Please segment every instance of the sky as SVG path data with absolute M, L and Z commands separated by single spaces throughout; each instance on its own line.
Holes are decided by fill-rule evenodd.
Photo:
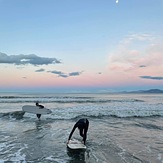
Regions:
M 163 89 L 163 0 L 0 0 L 0 91 L 39 91 L 62 92 L 104 92 L 125 91 L 155 89 Z

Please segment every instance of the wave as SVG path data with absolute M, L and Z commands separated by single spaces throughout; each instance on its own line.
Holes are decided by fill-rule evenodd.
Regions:
M 130 118 L 135 117 L 139 118 L 150 117 L 159 116 L 163 116 L 163 112 L 162 105 L 159 106 L 161 107 L 148 106 L 144 108 L 145 107 L 140 106 L 136 108 L 124 108 L 126 107 L 117 108 L 106 105 L 107 106 L 91 105 L 86 105 L 84 106 L 78 106 L 65 108 L 51 109 L 52 111 L 52 113 L 47 115 L 42 115 L 45 119 L 58 120 L 64 120 L 77 119 L 81 117 L 96 118 L 116 117 L 117 118 Z M 26 113 L 22 111 L 13 111 L 15 112 L 1 113 L 0 112 L 0 117 L 11 118 L 15 118 L 16 120 L 26 118 L 36 118 L 36 114 Z
M 61 98 L 68 99 L 73 99 L 71 98 L 76 99 L 82 99 L 80 98 L 85 99 L 86 98 L 87 99 L 94 98 L 92 97 L 82 97 L 76 96 L 78 97 L 74 96 L 73 97 L 71 96 L 57 96 L 59 97 L 55 96 L 0 96 L 0 99 L 8 99 L 23 98 L 37 98 L 35 97 L 40 98 L 49 98 L 47 99 L 52 98 L 56 98 L 57 99 Z
M 163 115 L 159 114 L 160 113 L 154 114 L 149 113 L 151 114 L 139 115 L 127 115 L 123 116 L 118 114 L 113 114 L 105 115 L 101 114 L 91 115 L 83 114 L 79 115 L 75 115 L 71 117 L 61 116 L 53 116 L 49 115 L 45 118 L 43 119 L 52 120 L 76 120 L 84 117 L 90 119 L 88 118 L 94 119 L 109 118 L 109 117 L 120 118 L 137 118 L 154 117 L 162 117 Z M 23 118 L 27 118 L 31 119 L 36 118 L 35 114 L 26 113 L 22 111 L 18 111 L 18 112 L 0 113 L 0 117 L 2 118 L 9 119 L 22 120 Z M 46 116 L 44 115 L 43 115 L 44 117 Z
M 9 118 L 13 118 L 19 120 L 17 119 L 22 119 L 25 113 L 24 111 L 14 111 L 14 112 L 0 113 L 0 117 Z
M 103 103 L 120 102 L 144 102 L 144 100 L 134 99 L 104 99 L 91 97 L 83 96 L 51 96 L 19 96 L 0 96 L 0 103 L 35 103 L 37 101 L 44 103 Z
M 143 128 L 141 127 L 145 128 L 150 129 L 163 130 L 163 126 L 153 125 L 155 124 L 142 123 L 137 123 L 139 124 L 135 124 L 135 126 L 139 127 Z

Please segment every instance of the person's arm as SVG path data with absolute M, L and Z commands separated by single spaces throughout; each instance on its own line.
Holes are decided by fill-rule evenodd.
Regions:
M 69 136 L 68 141 L 71 139 L 72 135 L 74 132 L 77 126 L 75 124 Z
M 39 108 L 39 109 L 44 108 L 44 106 L 39 104 L 40 103 L 36 102 L 36 106 L 40 107 Z
M 44 108 L 44 106 L 43 105 L 39 105 L 40 108 Z

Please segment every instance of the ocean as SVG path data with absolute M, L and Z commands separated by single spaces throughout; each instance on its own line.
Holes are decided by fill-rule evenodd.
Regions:
M 82 163 L 163 163 L 163 94 L 81 94 L 54 94 L 20 93 L 0 93 L 0 163 Z M 80 118 L 87 118 L 89 121 L 89 126 L 86 143 L 87 149 L 74 151 L 67 148 L 66 143 L 69 135 L 74 125 Z M 47 108 L 52 110 L 51 114 L 41 116 L 41 121 L 38 120 L 35 114 L 25 113 L 22 110 L 22 106 L 27 105 L 35 105 L 35 101 L 38 101 Z M 79 131 L 76 129 L 72 137 L 80 140 Z

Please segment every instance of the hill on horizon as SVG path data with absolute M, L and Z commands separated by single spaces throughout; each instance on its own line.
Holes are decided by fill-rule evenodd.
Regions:
M 143 90 L 133 91 L 131 91 L 125 93 L 163 93 L 163 90 L 157 89 L 151 89 L 147 90 Z

